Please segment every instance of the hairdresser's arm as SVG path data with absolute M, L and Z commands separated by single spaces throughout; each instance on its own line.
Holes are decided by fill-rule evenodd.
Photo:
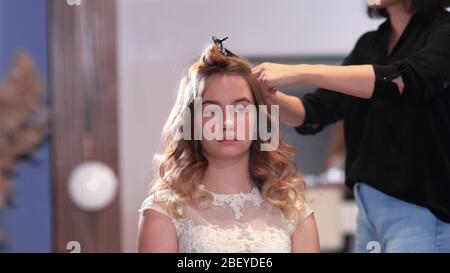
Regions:
M 373 94 L 376 80 L 374 68 L 372 65 L 337 66 L 323 65 L 307 65 L 303 64 L 297 65 L 288 65 L 269 63 L 264 63 L 252 69 L 260 83 L 268 89 L 273 88 L 277 89 L 295 86 L 301 84 L 311 85 L 326 89 L 361 98 L 370 99 Z M 399 76 L 392 80 L 398 87 L 400 94 L 403 92 L 404 84 L 402 76 Z
M 303 124 L 305 119 L 305 109 L 302 101 L 297 97 L 288 95 L 280 91 L 270 90 L 265 90 L 266 98 L 270 105 L 279 105 L 279 110 L 280 110 L 279 114 L 280 120 L 283 124 L 293 127 L 297 127 Z

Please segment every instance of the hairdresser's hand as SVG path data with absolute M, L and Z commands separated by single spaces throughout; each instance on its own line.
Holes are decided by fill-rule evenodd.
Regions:
M 300 70 L 298 65 L 289 65 L 270 63 L 264 63 L 257 66 L 252 69 L 253 72 L 262 86 L 271 90 L 279 89 L 294 86 L 300 84 Z

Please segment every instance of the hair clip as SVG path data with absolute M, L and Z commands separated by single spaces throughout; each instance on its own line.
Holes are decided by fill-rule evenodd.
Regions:
M 227 37 L 220 39 L 214 36 L 212 36 L 212 38 L 214 42 L 214 44 L 218 45 L 220 49 L 220 51 L 223 55 L 228 57 L 235 56 L 237 56 L 236 55 L 227 49 L 223 46 L 223 42 L 229 38 Z

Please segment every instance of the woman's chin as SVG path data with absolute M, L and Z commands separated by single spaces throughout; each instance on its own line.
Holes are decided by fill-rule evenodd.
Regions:
M 223 141 L 218 141 L 215 148 L 215 153 L 214 153 L 217 158 L 224 158 L 222 159 L 239 157 L 249 152 L 250 145 L 245 141 L 233 140 L 225 140 Z

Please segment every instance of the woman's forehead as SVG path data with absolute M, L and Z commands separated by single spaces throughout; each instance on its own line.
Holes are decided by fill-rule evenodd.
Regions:
M 217 74 L 209 77 L 206 82 L 205 89 L 203 93 L 202 100 L 209 100 L 219 102 L 224 104 L 229 103 L 242 98 L 247 98 L 251 102 L 253 102 L 253 97 L 252 92 L 246 80 L 243 76 L 237 75 Z

